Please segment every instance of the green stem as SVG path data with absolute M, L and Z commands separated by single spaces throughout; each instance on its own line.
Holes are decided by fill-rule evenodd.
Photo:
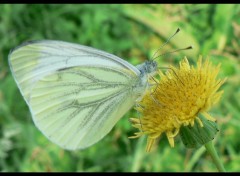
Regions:
M 135 152 L 133 160 L 132 164 L 133 163 L 131 170 L 131 172 L 139 172 L 139 170 L 141 166 L 143 160 L 144 154 L 142 151 L 143 151 L 143 143 L 146 139 L 145 140 L 145 136 L 142 136 L 138 141 Z
M 213 160 L 213 161 L 217 168 L 219 172 L 226 172 L 226 171 L 218 155 L 212 142 L 211 140 L 210 142 L 206 143 L 205 146 L 206 149 L 211 156 Z

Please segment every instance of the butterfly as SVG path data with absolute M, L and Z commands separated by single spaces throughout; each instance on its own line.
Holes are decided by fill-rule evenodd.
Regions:
M 83 149 L 92 145 L 100 140 L 107 134 L 108 134 L 120 118 L 138 102 L 142 99 L 146 91 L 150 86 L 149 81 L 149 77 L 157 73 L 158 69 L 158 64 L 154 59 L 145 61 L 144 63 L 134 66 L 126 61 L 112 54 L 91 47 L 62 41 L 47 40 L 26 42 L 10 51 L 8 60 L 12 74 L 20 91 L 30 110 L 33 121 L 39 130 L 51 141 L 68 150 Z M 178 29 L 172 37 L 180 30 Z

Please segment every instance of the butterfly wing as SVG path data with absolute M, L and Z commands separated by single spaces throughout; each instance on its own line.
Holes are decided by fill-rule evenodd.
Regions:
M 22 94 L 29 107 L 35 124 L 50 140 L 64 148 L 71 149 L 85 148 L 95 143 L 105 136 L 113 127 L 116 123 L 134 104 L 138 96 L 132 89 L 139 81 L 139 70 L 125 61 L 111 54 L 85 46 L 63 42 L 46 40 L 24 44 L 12 51 L 9 56 L 9 61 L 12 72 Z

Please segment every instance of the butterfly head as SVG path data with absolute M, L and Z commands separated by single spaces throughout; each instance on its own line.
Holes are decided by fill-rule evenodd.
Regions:
M 156 61 L 150 60 L 152 61 L 146 61 L 143 66 L 144 72 L 147 74 L 153 75 L 157 72 L 158 68 L 158 65 Z
M 147 75 L 155 75 L 158 69 L 158 65 L 156 61 L 150 60 L 151 61 L 147 61 L 139 65 L 137 65 L 137 67 L 139 70 L 142 76 Z

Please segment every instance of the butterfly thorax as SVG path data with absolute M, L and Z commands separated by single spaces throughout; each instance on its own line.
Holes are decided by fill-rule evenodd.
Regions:
M 154 76 L 157 72 L 158 68 L 157 66 L 157 62 L 155 61 L 147 61 L 143 63 L 136 66 L 140 72 L 140 77 L 139 75 L 138 83 L 133 87 L 133 91 L 137 94 L 138 94 L 139 98 L 138 97 L 137 101 L 140 101 L 142 98 L 148 86 L 149 86 L 148 81 L 149 76 Z

